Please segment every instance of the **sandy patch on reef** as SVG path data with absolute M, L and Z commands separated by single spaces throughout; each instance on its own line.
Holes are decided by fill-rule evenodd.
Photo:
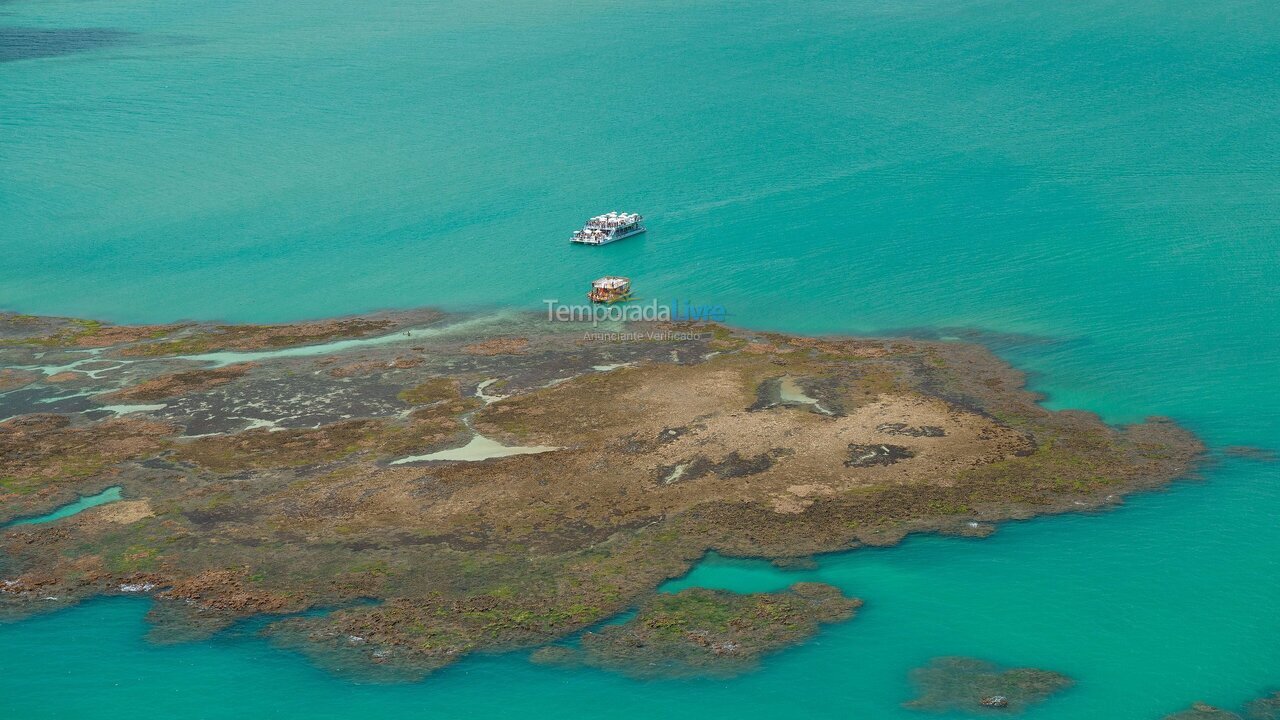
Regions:
M 148 500 L 140 499 L 141 500 L 122 501 L 100 506 L 96 510 L 95 514 L 98 519 L 107 522 L 118 524 L 129 524 L 148 517 L 153 517 L 154 513 Z

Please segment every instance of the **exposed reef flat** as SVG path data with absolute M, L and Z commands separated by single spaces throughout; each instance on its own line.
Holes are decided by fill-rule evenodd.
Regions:
M 1069 687 L 1072 683 L 1071 679 L 1058 673 L 1031 668 L 1018 668 L 1006 669 L 980 659 L 959 657 L 943 657 L 935 659 L 928 665 L 912 672 L 912 679 L 920 694 L 918 698 L 905 704 L 908 708 L 935 712 L 958 711 L 983 714 L 995 710 L 1011 713 L 1016 713 Z
M 138 328 L 64 319 L 0 316 L 0 363 L 12 388 L 0 394 L 0 486 L 0 521 L 35 516 L 117 485 L 124 499 L 48 523 L 7 528 L 0 539 L 0 614 L 17 617 L 101 594 L 144 591 L 158 600 L 152 615 L 157 639 L 199 637 L 250 615 L 339 608 L 326 614 L 272 621 L 268 633 L 339 668 L 384 668 L 402 677 L 417 677 L 474 652 L 538 647 L 579 632 L 640 603 L 664 580 L 681 575 L 709 550 L 785 561 L 837 550 L 896 543 L 910 532 L 986 533 L 1001 520 L 1114 505 L 1125 493 L 1161 485 L 1186 473 L 1204 450 L 1195 438 L 1166 419 L 1113 428 L 1087 412 L 1048 412 L 1023 387 L 1023 376 L 978 346 L 928 340 L 803 338 L 710 326 L 636 327 L 620 342 L 577 325 L 518 315 L 461 317 L 424 311 L 290 325 L 248 326 L 181 324 Z M 593 658 L 619 657 L 614 640 L 644 633 L 636 626 L 597 632 Z M 475 446 L 482 437 L 486 453 L 436 453 Z
M 388 332 L 412 323 L 419 323 L 439 318 L 440 314 L 433 311 L 413 312 L 273 325 L 217 325 L 193 323 L 141 326 L 116 326 L 92 320 L 38 317 L 8 313 L 0 315 L 0 346 L 43 348 L 97 348 L 114 347 L 124 356 L 158 357 L 228 351 L 241 352 L 289 347 Z

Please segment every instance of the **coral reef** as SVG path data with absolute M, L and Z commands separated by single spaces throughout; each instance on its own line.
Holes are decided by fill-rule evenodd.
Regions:
M 200 637 L 250 615 L 337 609 L 269 621 L 267 633 L 335 668 L 417 677 L 472 653 L 547 646 L 640 605 L 639 621 L 599 629 L 582 640 L 581 661 L 604 666 L 624 662 L 629 648 L 668 674 L 736 673 L 775 649 L 810 635 L 825 609 L 851 602 L 807 586 L 771 596 L 732 596 L 703 591 L 653 597 L 662 581 L 681 575 L 708 551 L 781 560 L 899 541 L 911 532 L 988 533 L 1002 520 L 1107 506 L 1186 474 L 1204 450 L 1196 438 L 1166 419 L 1113 428 L 1089 413 L 1048 411 L 1024 388 L 1022 375 L 977 346 L 916 340 L 801 338 L 712 326 L 639 326 L 632 342 L 595 339 L 575 328 L 518 318 L 472 325 L 429 311 L 282 326 L 172 326 L 132 328 L 53 318 L 0 317 L 0 367 L 48 367 L 70 375 L 65 385 L 43 376 L 0 398 L 11 419 L 0 423 L 0 522 L 41 513 L 117 485 L 125 499 L 52 522 L 0 530 L 0 615 L 21 616 L 127 588 L 154 596 L 155 638 Z M 549 448 L 536 454 L 421 462 L 413 459 L 469 444 L 479 435 L 494 443 Z M 257 352 L 250 367 L 174 357 L 221 350 L 273 350 L 340 338 L 359 338 L 309 352 Z

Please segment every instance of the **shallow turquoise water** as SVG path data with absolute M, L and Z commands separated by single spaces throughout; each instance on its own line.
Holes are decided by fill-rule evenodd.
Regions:
M 79 29 L 80 35 L 38 35 L 75 53 L 0 62 L 0 308 L 134 321 L 181 319 L 284 320 L 414 305 L 540 307 L 542 298 L 577 299 L 597 274 L 629 274 L 642 296 L 724 304 L 737 324 L 809 332 L 968 327 L 1028 337 L 988 337 L 1001 353 L 1029 371 L 1053 407 L 1089 408 L 1116 422 L 1171 414 L 1215 445 L 1280 445 L 1280 92 L 1280 17 L 1272 3 L 1163 1 L 1050 3 L 929 0 L 710 4 L 520 0 L 495 6 L 440 2 L 23 0 L 0 5 L 0 28 Z M 939 654 L 965 654 L 1062 670 L 1080 681 L 1073 691 L 1030 713 L 1033 718 L 1155 718 L 1199 698 L 1231 707 L 1280 683 L 1280 465 L 1226 458 L 1169 491 L 1137 497 L 1116 512 L 1015 523 L 984 542 L 919 537 L 898 548 L 823 558 L 819 571 L 787 574 L 749 563 L 710 562 L 685 581 L 755 590 L 817 576 L 866 599 L 863 614 L 735 682 L 635 682 L 599 673 L 532 667 L 520 655 L 471 659 L 417 686 L 361 686 L 331 677 L 245 633 L 197 645 L 157 648 L 143 641 L 145 600 L 107 600 L 0 629 L 0 709 L 15 717 L 107 717 L 138 709 L 200 717 L 407 715 L 433 717 L 908 717 L 906 671 Z M 588 214 L 614 208 L 646 212 L 651 233 L 604 249 L 569 247 L 565 235 Z M 96 26 L 134 34 L 83 34 Z

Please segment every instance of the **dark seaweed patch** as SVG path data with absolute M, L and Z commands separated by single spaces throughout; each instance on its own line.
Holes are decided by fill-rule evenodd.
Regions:
M 771 378 L 765 380 L 759 384 L 756 390 L 756 402 L 747 408 L 748 412 L 755 412 L 771 408 L 776 406 L 781 402 L 780 383 L 780 378 Z
M 734 478 L 757 474 L 764 472 L 772 467 L 776 458 L 789 454 L 792 451 L 782 448 L 776 448 L 767 452 L 752 456 L 743 457 L 736 451 L 731 452 L 721 461 L 717 463 L 702 457 L 697 458 L 688 465 L 683 477 L 689 479 L 695 479 L 711 473 L 723 478 Z
M 657 439 L 660 444 L 665 444 L 673 441 L 683 436 L 689 432 L 689 427 L 677 427 L 673 428 L 665 428 L 659 433 Z
M 871 445 L 855 444 L 849 444 L 850 458 L 843 464 L 848 467 L 860 467 L 887 466 L 908 458 L 914 457 L 914 453 L 906 447 L 896 445 L 878 444 Z
M 915 437 L 944 437 L 946 434 L 942 427 L 928 425 L 916 427 L 909 426 L 905 423 L 885 423 L 876 427 L 877 431 L 888 434 Z
M 8 62 L 65 55 L 88 51 L 120 44 L 135 34 L 110 28 L 64 28 L 58 29 L 19 27 L 0 27 L 0 62 Z
M 0 395 L 0 418 L 39 413 L 62 413 L 71 414 L 88 411 L 96 407 L 87 396 L 77 395 L 65 388 L 40 386 L 18 389 Z M 111 414 L 107 411 L 102 411 L 104 417 Z M 87 415 L 92 420 L 101 418 Z
M 793 454 L 793 450 L 786 448 L 773 448 L 767 452 L 745 457 L 736 451 L 730 452 L 719 463 L 702 456 L 697 456 L 690 462 L 659 466 L 657 473 L 658 482 L 665 485 L 677 481 L 694 480 L 712 474 L 722 478 L 735 478 L 758 474 L 769 470 L 778 458 Z
M 187 519 L 198 526 L 209 527 L 224 523 L 250 523 L 259 516 L 260 512 L 253 508 L 235 505 L 223 505 L 210 508 L 185 510 L 182 513 Z

